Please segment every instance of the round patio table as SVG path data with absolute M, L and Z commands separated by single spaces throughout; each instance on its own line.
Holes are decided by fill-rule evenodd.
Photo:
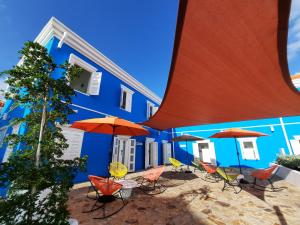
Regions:
M 132 193 L 132 189 L 137 187 L 138 183 L 134 180 L 118 180 L 120 181 L 115 181 L 123 185 L 121 190 L 122 194 L 122 197 L 126 199 L 130 197 Z

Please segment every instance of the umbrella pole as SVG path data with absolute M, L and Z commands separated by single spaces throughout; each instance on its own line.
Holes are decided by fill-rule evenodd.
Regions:
M 187 166 L 187 170 L 184 172 L 189 173 L 191 172 L 189 168 L 189 164 L 188 155 L 188 150 L 187 139 L 186 142 L 186 156 Z
M 240 161 L 238 147 L 236 137 L 235 139 L 235 143 L 237 154 L 238 161 L 240 173 L 242 174 L 241 166 Z

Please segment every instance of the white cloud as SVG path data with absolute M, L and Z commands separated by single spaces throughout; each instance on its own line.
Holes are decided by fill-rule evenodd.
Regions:
M 291 61 L 296 58 L 296 56 L 300 54 L 300 0 L 295 0 L 293 1 L 292 2 L 291 11 L 289 25 L 288 47 L 288 60 Z

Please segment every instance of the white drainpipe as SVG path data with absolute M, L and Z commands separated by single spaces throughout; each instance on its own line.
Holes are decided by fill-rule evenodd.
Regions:
M 281 126 L 286 142 L 288 150 L 290 155 L 293 155 L 293 152 L 288 138 L 286 130 L 284 124 L 282 117 L 279 118 Z

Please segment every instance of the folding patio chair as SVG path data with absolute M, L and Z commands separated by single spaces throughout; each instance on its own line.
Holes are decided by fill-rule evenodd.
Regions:
M 178 160 L 174 158 L 170 157 L 169 159 L 169 163 L 170 162 L 172 166 L 172 171 L 173 169 L 176 173 L 178 168 L 179 169 L 181 170 L 179 171 L 183 171 L 182 168 L 183 164 Z
M 218 175 L 216 169 L 217 171 L 217 167 L 213 165 L 205 163 L 201 161 L 199 161 L 199 163 L 205 171 L 206 173 L 203 180 L 210 182 L 216 182 L 220 181 L 220 177 Z
M 118 179 L 125 178 L 125 177 L 128 172 L 128 171 L 127 167 L 123 164 L 119 162 L 111 162 L 109 168 L 109 172 L 113 178 Z
M 241 174 L 229 175 L 227 174 L 224 168 L 224 170 L 220 169 L 222 168 L 217 168 L 216 171 L 223 180 L 224 181 L 224 185 L 222 189 L 223 192 L 226 188 L 232 187 L 234 190 L 235 194 L 238 194 L 242 189 L 242 187 L 238 179 L 236 178 Z M 236 188 L 240 188 L 239 189 L 237 192 Z
M 196 160 L 198 161 L 192 161 L 192 164 L 194 168 L 194 173 L 197 169 L 198 170 L 201 172 L 206 172 L 206 171 L 200 163 L 200 160 Z
M 165 166 L 160 166 L 146 170 L 142 176 L 142 180 L 140 184 L 139 183 L 139 188 L 145 192 L 147 194 L 153 195 L 162 193 L 163 192 L 166 190 L 164 186 L 163 185 L 159 183 L 159 179 L 163 172 L 164 172 Z M 156 191 L 157 189 L 157 193 Z
M 92 176 L 92 175 L 88 177 L 90 181 L 92 187 L 96 194 L 95 202 L 90 210 L 86 211 L 83 211 L 83 213 L 87 213 L 95 211 L 101 208 L 102 208 L 102 215 L 103 216 L 94 218 L 95 219 L 103 219 L 111 216 L 119 212 L 126 204 L 122 196 L 121 191 L 122 185 L 111 180 L 100 177 L 94 176 Z M 117 199 L 121 199 L 122 203 L 121 207 L 118 207 L 118 209 L 108 213 L 106 211 L 106 204 L 116 200 Z
M 263 190 L 255 187 L 257 186 L 261 187 L 266 188 L 266 187 L 259 185 L 256 183 L 257 179 L 263 181 L 267 180 L 270 184 L 271 186 L 271 190 L 274 191 L 278 191 L 282 189 L 278 188 L 275 188 L 273 184 L 271 179 L 272 177 L 276 172 L 274 174 L 274 172 L 278 167 L 278 165 L 272 165 L 272 166 L 266 169 L 263 169 L 257 170 L 251 173 L 251 177 L 252 175 L 254 178 L 253 186 L 252 187 L 257 189 L 259 190 Z

